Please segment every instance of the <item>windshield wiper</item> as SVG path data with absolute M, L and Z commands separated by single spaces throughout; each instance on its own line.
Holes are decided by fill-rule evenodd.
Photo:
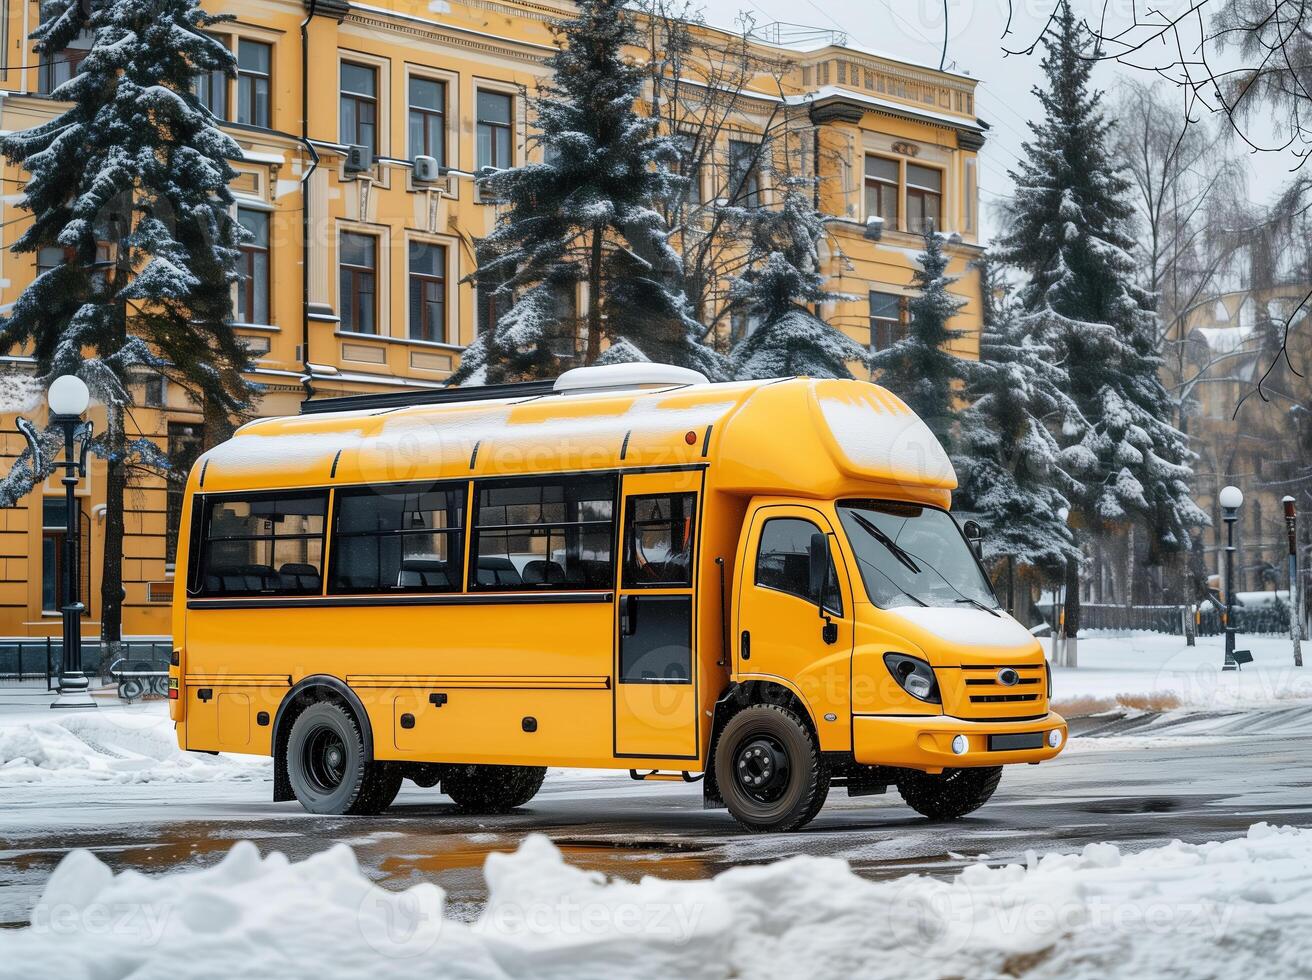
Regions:
M 853 510 L 849 512 L 855 521 L 870 535 L 883 546 L 902 564 L 914 574 L 921 574 L 921 569 L 908 552 L 903 549 L 884 531 L 859 513 Z
M 973 605 L 980 609 L 985 611 L 1000 619 L 1001 615 L 996 609 L 989 607 L 978 600 L 968 596 L 963 595 L 953 600 L 955 604 L 968 603 Z

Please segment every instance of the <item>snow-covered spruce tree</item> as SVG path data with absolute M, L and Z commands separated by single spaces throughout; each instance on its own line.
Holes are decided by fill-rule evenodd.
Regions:
M 131 472 L 138 467 L 165 468 L 168 463 L 151 441 L 127 435 L 128 385 L 136 372 L 162 371 L 188 388 L 203 408 L 211 429 L 248 404 L 251 391 L 241 374 L 248 357 L 231 328 L 230 287 L 235 280 L 241 231 L 227 211 L 233 202 L 226 186 L 235 174 L 225 160 L 241 156 L 238 146 L 219 131 L 193 94 L 193 80 L 202 73 L 234 70 L 232 55 L 204 30 L 220 19 L 204 13 L 195 0 L 91 0 L 88 18 L 78 0 L 46 0 L 42 23 L 34 32 L 39 56 L 46 61 L 62 53 L 83 28 L 92 32 L 94 42 L 76 74 L 52 94 L 71 105 L 48 123 L 3 137 L 0 152 L 29 174 L 19 206 L 33 214 L 33 220 L 12 247 L 16 253 L 61 248 L 66 261 L 33 280 L 0 325 L 0 351 L 30 345 L 41 375 L 79 374 L 106 408 L 107 426 L 91 446 L 107 465 L 101 608 L 102 636 L 111 645 L 120 639 L 124 496 Z
M 1050 347 L 1026 334 L 1013 299 L 1002 293 L 997 273 L 986 263 L 981 270 L 984 306 L 979 362 L 970 366 L 963 398 L 970 406 L 960 415 L 954 465 L 959 480 L 953 507 L 976 516 L 987 529 L 983 554 L 990 565 L 1009 558 L 1016 564 L 1022 584 L 1063 576 L 1067 561 L 1080 556 L 1067 522 L 1058 516 L 1078 487 L 1064 470 L 1060 445 L 1053 431 L 1083 428 L 1080 413 L 1066 392 L 1069 378 Z
M 948 351 L 947 345 L 962 335 L 962 331 L 950 328 L 948 323 L 964 303 L 947 290 L 955 280 L 946 274 L 948 259 L 944 252 L 942 236 L 930 225 L 924 232 L 925 250 L 918 256 L 919 268 L 913 276 L 913 284 L 920 292 L 907 304 L 910 320 L 907 336 L 886 349 L 870 356 L 871 366 L 879 372 L 878 381 L 900 396 L 925 423 L 946 448 L 952 445 L 952 430 L 956 415 L 954 403 L 965 380 L 966 363 Z
M 1045 116 L 1031 124 L 1033 139 L 1025 145 L 1021 166 L 1011 175 L 1017 186 L 1008 231 L 996 248 L 996 259 L 1029 275 L 1020 295 L 1025 332 L 1051 348 L 1067 367 L 1070 395 L 1088 425 L 1062 430 L 1063 466 L 1080 484 L 1071 504 L 1079 526 L 1093 533 L 1147 526 L 1155 554 L 1188 548 L 1188 528 L 1209 522 L 1189 497 L 1190 457 L 1185 437 L 1170 424 L 1171 405 L 1159 377 L 1154 296 L 1140 287 L 1127 229 L 1132 216 L 1128 182 L 1111 156 L 1109 126 L 1101 109 L 1101 93 L 1091 89 L 1087 31 L 1064 2 L 1044 38 L 1046 87 L 1035 89 Z
M 574 17 L 553 23 L 558 49 L 546 62 L 552 74 L 530 101 L 535 133 L 531 139 L 543 152 L 543 161 L 499 171 L 480 180 L 482 192 L 504 203 L 495 228 L 485 240 L 474 282 L 496 284 L 515 297 L 515 305 L 485 337 L 480 337 L 452 381 L 503 381 L 548 376 L 577 362 L 572 347 L 575 329 L 561 330 L 550 297 L 585 282 L 590 302 L 580 321 L 585 337 L 582 363 L 592 364 L 601 356 L 604 337 L 624 336 L 648 356 L 722 374 L 714 354 L 697 342 L 702 328 L 690 314 L 680 285 L 681 267 L 662 220 L 651 204 L 675 193 L 683 181 L 669 169 L 678 157 L 678 142 L 657 133 L 658 122 L 635 111 L 645 74 L 624 58 L 624 49 L 636 41 L 635 28 L 622 0 L 582 0 Z
M 818 245 L 826 233 L 824 219 L 813 206 L 809 181 L 788 180 L 780 209 L 759 208 L 748 210 L 745 223 L 750 240 L 744 270 L 730 286 L 731 308 L 759 324 L 753 333 L 741 339 L 730 355 L 734 377 L 744 379 L 804 375 L 827 378 L 851 378 L 849 362 L 865 363 L 866 352 L 860 345 L 816 316 L 804 304 L 818 304 L 839 298 L 825 290 L 825 277 L 819 273 Z

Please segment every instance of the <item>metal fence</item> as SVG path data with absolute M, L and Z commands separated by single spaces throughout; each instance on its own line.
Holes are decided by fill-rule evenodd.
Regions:
M 1134 605 L 1080 603 L 1080 630 L 1139 631 L 1184 635 L 1184 609 L 1179 605 Z M 1278 635 L 1288 632 L 1288 609 L 1282 601 L 1277 600 L 1269 604 L 1235 607 L 1235 626 L 1238 633 L 1253 635 Z M 1220 612 L 1210 602 L 1199 609 L 1197 634 L 1201 636 L 1220 635 L 1225 630 Z M 1052 622 L 1052 604 L 1048 603 L 1035 606 L 1048 622 Z
M 63 655 L 62 638 L 49 637 L 43 638 L 22 637 L 18 638 L 0 638 L 0 686 L 43 686 L 50 690 L 56 688 Z M 154 666 L 167 665 L 172 643 L 166 638 L 124 639 L 120 645 L 120 656 L 130 661 Z M 89 639 L 81 643 L 82 670 L 89 676 L 107 678 L 110 665 L 104 646 L 98 639 Z

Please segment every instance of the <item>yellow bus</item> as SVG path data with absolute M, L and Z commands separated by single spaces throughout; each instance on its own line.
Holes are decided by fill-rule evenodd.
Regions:
M 550 767 L 626 768 L 635 779 L 701 779 L 706 806 L 724 807 L 750 831 L 796 830 L 817 815 L 832 785 L 858 797 L 896 787 L 909 805 L 933 819 L 958 818 L 988 801 L 1005 765 L 1048 761 L 1065 746 L 1066 722 L 1049 710 L 1050 672 L 1035 637 L 1000 609 L 969 537 L 948 510 L 956 480 L 948 458 L 924 424 L 898 398 L 872 383 L 804 378 L 713 384 L 695 372 L 666 365 L 632 364 L 575 369 L 548 383 L 311 400 L 298 417 L 258 419 L 200 458 L 189 477 L 177 559 L 170 705 L 182 749 L 272 755 L 275 800 L 297 799 L 312 813 L 365 814 L 385 810 L 406 778 L 441 791 L 466 811 L 501 812 L 529 802 Z

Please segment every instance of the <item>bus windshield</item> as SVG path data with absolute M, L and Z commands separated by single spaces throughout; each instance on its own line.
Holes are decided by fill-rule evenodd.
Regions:
M 962 533 L 948 512 L 928 506 L 878 501 L 841 501 L 838 510 L 861 571 L 863 582 L 870 601 L 883 608 L 906 606 L 976 606 L 996 615 L 997 601 Z

